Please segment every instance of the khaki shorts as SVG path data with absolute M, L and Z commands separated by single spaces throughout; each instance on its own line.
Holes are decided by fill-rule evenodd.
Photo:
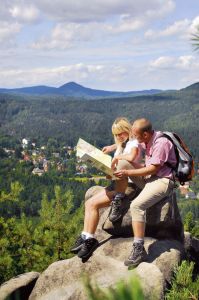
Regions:
M 142 190 L 138 196 L 133 200 L 130 207 L 132 216 L 132 221 L 136 221 L 145 222 L 146 218 L 146 209 L 152 206 L 170 194 L 175 186 L 174 182 L 168 178 L 161 178 L 153 175 L 148 178 L 146 178 L 139 176 L 131 176 L 130 179 Z M 123 169 L 134 169 L 134 167 L 128 162 L 124 160 L 120 160 L 118 166 L 120 170 Z

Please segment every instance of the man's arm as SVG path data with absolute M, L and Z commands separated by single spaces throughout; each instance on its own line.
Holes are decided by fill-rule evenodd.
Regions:
M 129 177 L 134 176 L 142 176 L 153 175 L 157 173 L 160 167 L 160 165 L 148 165 L 150 166 L 140 168 L 138 169 L 126 170 L 122 170 L 114 172 L 114 175 L 119 178 Z

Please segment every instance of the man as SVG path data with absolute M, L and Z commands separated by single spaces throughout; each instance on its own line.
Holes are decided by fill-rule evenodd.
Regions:
M 133 164 L 135 169 L 132 169 L 132 165 L 129 164 L 129 168 L 114 173 L 119 178 L 130 177 L 133 182 L 142 190 L 138 196 L 133 200 L 131 205 L 132 223 L 134 238 L 133 247 L 128 259 L 124 262 L 126 266 L 135 266 L 144 260 L 145 254 L 144 245 L 145 223 L 145 219 L 146 209 L 152 206 L 171 193 L 175 185 L 171 166 L 175 166 L 177 163 L 173 144 L 166 138 L 162 136 L 161 132 L 157 132 L 152 129 L 152 124 L 146 119 L 142 118 L 137 120 L 133 123 L 132 129 L 134 137 L 138 140 L 139 143 L 144 143 L 145 149 L 145 165 Z
M 146 150 L 145 166 L 139 165 L 137 163 L 131 164 L 132 163 L 127 164 L 125 160 L 125 169 L 115 172 L 115 175 L 119 178 L 130 177 L 133 182 L 140 188 L 142 189 L 141 193 L 134 199 L 131 205 L 132 221 L 134 236 L 133 248 L 129 258 L 125 261 L 125 265 L 130 266 L 128 265 L 137 266 L 144 258 L 145 253 L 144 246 L 145 220 L 145 210 L 161 200 L 171 192 L 174 186 L 172 171 L 172 169 L 165 164 L 168 162 L 172 165 L 176 165 L 176 159 L 173 145 L 169 140 L 164 137 L 161 137 L 161 132 L 157 132 L 153 131 L 151 123 L 145 119 L 139 119 L 134 122 L 132 128 L 134 136 L 138 141 L 140 143 L 144 143 Z M 77 253 L 80 258 L 85 259 L 89 257 L 98 246 L 99 244 L 94 235 L 99 221 L 99 209 L 105 207 L 109 206 L 114 196 L 115 192 L 104 189 L 86 201 L 85 206 L 84 228 L 82 232 L 71 249 L 71 252 Z

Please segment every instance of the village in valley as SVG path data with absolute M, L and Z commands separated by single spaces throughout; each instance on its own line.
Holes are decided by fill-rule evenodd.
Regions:
M 47 145 L 43 145 L 39 148 L 36 143 L 32 141 L 28 138 L 23 138 L 21 141 L 21 149 L 14 149 L 2 148 L 9 157 L 15 156 L 15 157 L 19 158 L 19 162 L 28 162 L 32 164 L 32 171 L 31 171 L 33 175 L 41 176 L 53 169 L 58 173 L 64 173 L 70 170 L 71 177 L 75 178 L 80 177 L 88 177 L 92 178 L 92 175 L 104 175 L 93 168 L 88 164 L 84 162 L 80 159 L 76 157 L 76 148 L 69 145 L 66 145 L 60 148 L 56 149 L 54 147 L 50 149 Z M 192 184 L 190 182 L 186 182 L 183 186 L 179 185 L 178 189 L 178 193 L 181 198 L 194 200 L 195 199 L 199 199 L 199 193 L 193 190 Z M 196 171 L 196 175 L 199 174 L 199 165 Z M 91 170 L 93 174 L 89 174 Z
M 53 169 L 59 172 L 64 172 L 71 168 L 71 161 L 74 160 L 73 169 L 73 176 L 82 176 L 82 175 L 86 176 L 88 168 L 88 166 L 80 160 L 76 158 L 75 154 L 76 148 L 67 145 L 57 149 L 54 147 L 50 149 L 47 145 L 43 145 L 40 147 L 37 146 L 36 143 L 27 138 L 23 138 L 21 141 L 21 146 L 14 149 L 3 148 L 6 154 L 10 157 L 14 156 L 19 159 L 19 162 L 27 162 L 31 163 L 33 167 L 31 174 L 41 176 Z

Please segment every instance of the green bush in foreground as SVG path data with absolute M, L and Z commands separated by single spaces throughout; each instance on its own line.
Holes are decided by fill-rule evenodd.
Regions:
M 84 281 L 85 286 L 87 295 L 89 300 L 144 300 L 144 295 L 140 284 L 138 279 L 134 276 L 126 283 L 121 281 L 116 284 L 115 288 L 102 289 L 100 288 L 95 284 L 93 285 L 88 277 L 85 278 Z
M 199 275 L 194 281 L 193 278 L 193 274 L 194 264 L 193 262 L 183 261 L 181 265 L 177 267 L 175 271 L 171 288 L 168 292 L 166 296 L 166 300 L 178 300 L 176 299 L 185 300 L 198 300 L 199 298 Z

